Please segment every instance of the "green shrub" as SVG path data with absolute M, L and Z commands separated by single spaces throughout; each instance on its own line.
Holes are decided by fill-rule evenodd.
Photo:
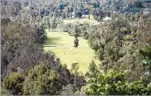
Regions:
M 148 85 L 141 81 L 128 82 L 125 78 L 125 74 L 124 72 L 120 72 L 116 70 L 117 71 L 110 70 L 106 73 L 108 74 L 99 73 L 95 78 L 90 77 L 88 83 L 85 87 L 85 93 L 88 95 L 149 95 L 151 94 L 150 85 Z
M 62 88 L 62 86 L 59 80 L 59 75 L 56 71 L 52 69 L 48 69 L 45 65 L 46 64 L 41 64 L 37 66 L 36 66 L 32 69 L 29 71 L 28 75 L 25 80 L 23 90 L 24 90 L 24 94 L 27 95 L 41 95 L 46 94 L 44 95 L 48 94 L 51 95 L 58 94 L 57 91 Z
M 14 95 L 19 95 L 23 94 L 23 90 L 22 90 L 24 78 L 20 73 L 16 73 L 14 72 L 9 75 L 10 76 L 5 77 L 2 83 L 2 87 L 6 90 L 10 92 Z

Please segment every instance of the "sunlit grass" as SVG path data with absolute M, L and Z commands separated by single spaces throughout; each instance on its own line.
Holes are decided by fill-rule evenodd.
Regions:
M 83 73 L 86 73 L 84 72 L 88 71 L 89 64 L 90 64 L 93 59 L 96 63 L 97 64 L 99 64 L 99 60 L 95 58 L 95 54 L 93 50 L 89 47 L 87 40 L 82 39 L 84 38 L 79 38 L 79 46 L 78 48 L 74 48 L 73 45 L 74 38 L 73 36 L 69 36 L 67 33 L 63 32 L 48 32 L 48 30 L 45 31 L 47 31 L 47 35 L 48 39 L 45 44 L 44 50 L 48 52 L 49 50 L 53 51 L 56 55 L 56 56 L 60 58 L 62 64 L 66 64 L 67 66 L 67 68 L 71 69 L 71 65 L 74 63 L 78 63 L 79 65 L 79 71 Z M 48 47 L 48 45 L 57 45 L 57 47 Z
M 78 23 L 82 24 L 87 23 L 91 25 L 96 25 L 100 24 L 97 20 L 96 21 L 92 15 L 90 16 L 91 18 L 90 19 L 86 18 L 79 19 L 79 18 L 72 19 L 68 19 L 64 20 L 64 24 L 70 24 L 68 23 L 74 24 Z

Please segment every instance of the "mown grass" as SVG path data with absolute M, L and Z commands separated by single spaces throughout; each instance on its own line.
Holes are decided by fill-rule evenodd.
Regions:
M 60 58 L 62 64 L 66 64 L 68 69 L 71 69 L 71 65 L 74 63 L 78 63 L 79 67 L 79 72 L 81 72 L 85 74 L 88 70 L 89 64 L 90 64 L 93 59 L 97 65 L 98 64 L 100 63 L 98 59 L 94 57 L 96 56 L 95 55 L 94 50 L 91 49 L 88 44 L 87 40 L 84 40 L 84 39 L 80 37 L 79 40 L 79 46 L 78 48 L 74 48 L 73 45 L 74 38 L 73 36 L 69 36 L 67 33 L 63 32 L 48 32 L 48 30 L 46 30 L 48 39 L 45 44 L 44 46 L 44 50 L 47 52 L 51 50 L 52 51 L 56 54 L 56 56 Z M 57 45 L 57 47 L 50 47 L 47 45 Z

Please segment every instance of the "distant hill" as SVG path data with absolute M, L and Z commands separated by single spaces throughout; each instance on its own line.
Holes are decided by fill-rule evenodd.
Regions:
M 151 0 L 105 0 L 107 1 L 103 4 L 102 9 L 106 11 L 112 11 L 110 12 L 115 11 L 121 13 L 135 13 L 139 12 L 145 8 L 151 8 Z

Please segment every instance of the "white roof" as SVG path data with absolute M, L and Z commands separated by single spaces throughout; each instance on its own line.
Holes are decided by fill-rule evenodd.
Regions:
M 110 17 L 106 17 L 102 20 L 105 21 L 109 21 L 113 19 Z

